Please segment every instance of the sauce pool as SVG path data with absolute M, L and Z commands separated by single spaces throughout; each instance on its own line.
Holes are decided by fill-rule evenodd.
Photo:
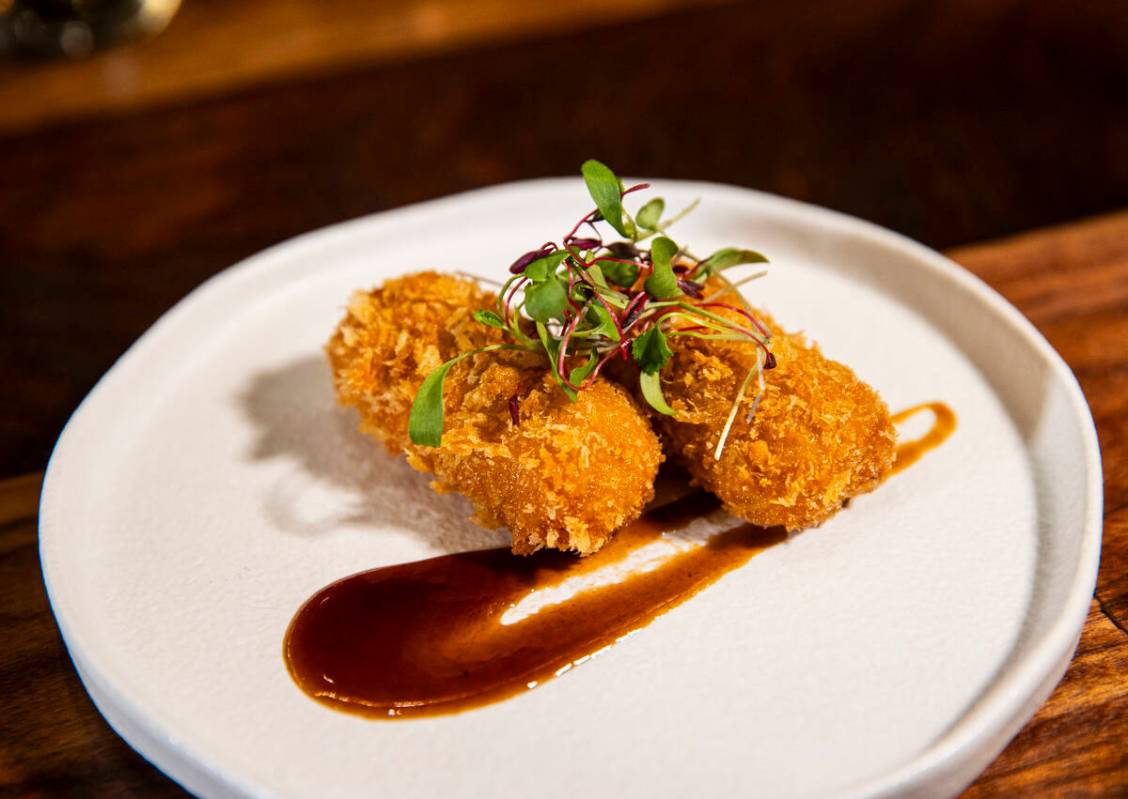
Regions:
M 744 523 L 710 537 L 706 543 L 669 554 L 652 569 L 632 571 L 625 579 L 587 589 L 509 624 L 503 617 L 529 595 L 625 561 L 631 554 L 719 508 L 719 500 L 698 490 L 651 511 L 616 534 L 599 552 L 585 558 L 553 551 L 517 558 L 506 548 L 464 552 L 361 572 L 327 586 L 307 601 L 293 618 L 285 637 L 283 654 L 292 678 L 306 694 L 333 708 L 374 718 L 391 719 L 448 714 L 495 702 L 532 688 L 571 669 L 686 600 L 787 535 L 781 528 L 763 529 Z M 954 432 L 957 417 L 944 403 L 924 403 L 892 416 L 896 424 L 928 409 L 933 415 L 933 425 L 925 435 L 898 445 L 893 473 L 906 469 Z
M 767 530 L 744 524 L 712 536 L 705 544 L 667 556 L 657 567 L 610 584 L 593 587 L 508 625 L 501 617 L 531 593 L 620 562 L 636 550 L 718 508 L 720 503 L 708 493 L 696 492 L 653 511 L 621 530 L 601 551 L 582 559 L 561 552 L 541 552 L 525 558 L 513 556 L 508 548 L 466 552 L 367 571 L 336 582 L 316 594 L 299 610 L 287 633 L 283 650 L 290 672 L 302 690 L 322 703 L 353 713 L 384 719 L 446 714 L 490 703 L 529 689 L 564 672 L 681 603 L 786 535 L 780 528 Z

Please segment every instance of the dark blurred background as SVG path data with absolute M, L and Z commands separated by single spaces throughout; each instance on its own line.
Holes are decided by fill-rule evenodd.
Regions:
M 625 174 L 723 181 L 762 189 L 856 214 L 943 249 L 1128 206 L 1128 6 L 1116 0 L 812 0 L 612 0 L 541 4 L 522 0 L 320 0 L 186 0 L 161 36 L 83 55 L 97 43 L 81 34 L 69 58 L 0 60 L 0 376 L 6 383 L 0 415 L 0 476 L 42 469 L 61 426 L 85 393 L 134 339 L 181 296 L 210 275 L 278 240 L 336 221 L 494 182 L 575 173 L 583 158 L 598 157 Z M 0 13 L 13 11 L 15 0 L 0 0 Z

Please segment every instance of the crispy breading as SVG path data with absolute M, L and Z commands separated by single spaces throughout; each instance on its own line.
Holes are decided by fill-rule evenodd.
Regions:
M 467 383 L 473 387 L 462 396 L 460 409 L 449 421 L 439 450 L 409 446 L 409 463 L 435 472 L 438 490 L 454 490 L 468 497 L 476 506 L 475 520 L 487 527 L 507 526 L 513 533 L 513 552 L 524 555 L 544 547 L 589 553 L 597 550 L 619 527 L 635 519 L 653 496 L 653 484 L 662 455 L 660 445 L 646 418 L 622 387 L 601 380 L 579 393 L 572 403 L 544 370 L 530 386 L 528 372 L 506 364 L 486 361 Z M 514 427 L 508 414 L 507 397 L 518 395 L 520 425 Z
M 500 332 L 472 321 L 472 311 L 492 305 L 496 298 L 469 281 L 431 272 L 388 281 L 380 289 L 355 294 L 344 318 L 327 346 L 339 402 L 357 407 L 362 416 L 361 429 L 381 439 L 391 452 L 406 451 L 411 466 L 435 474 L 435 490 L 460 492 L 474 504 L 476 521 L 486 527 L 508 526 L 512 535 L 514 553 L 527 554 L 544 547 L 588 553 L 596 551 L 619 527 L 635 519 L 653 495 L 653 482 L 663 453 L 645 415 L 621 387 L 600 380 L 571 402 L 553 381 L 543 357 L 528 352 L 502 351 L 477 354 L 451 367 L 444 384 L 445 429 L 441 448 L 418 447 L 407 439 L 407 423 L 413 397 L 426 376 L 438 365 L 465 351 L 501 341 Z M 509 403 L 515 397 L 520 424 L 514 426 Z
M 400 453 L 408 442 L 407 431 L 409 413 L 417 388 L 431 371 L 459 353 L 502 341 L 502 332 L 479 324 L 471 317 L 474 310 L 491 306 L 496 298 L 472 281 L 435 272 L 425 272 L 391 280 L 371 291 L 358 290 L 352 294 L 345 314 L 326 347 L 339 403 L 356 407 L 361 413 L 361 431 L 380 439 L 392 454 Z
M 801 335 L 784 333 L 772 319 L 757 313 L 773 332 L 772 348 L 778 366 L 764 372 L 765 388 L 752 422 L 746 420 L 756 393 L 755 379 L 750 383 L 718 462 L 713 455 L 741 383 L 756 363 L 756 347 L 750 343 L 679 337 L 670 339 L 675 354 L 663 375 L 663 391 L 678 417 L 660 417 L 658 425 L 668 449 L 706 489 L 716 494 L 731 513 L 763 527 L 782 526 L 791 531 L 818 525 L 838 511 L 849 498 L 873 490 L 891 473 L 896 437 L 887 407 L 875 391 L 845 366 L 827 358 Z M 709 290 L 715 293 L 725 287 L 718 281 L 710 281 Z M 726 311 L 736 321 L 746 321 Z

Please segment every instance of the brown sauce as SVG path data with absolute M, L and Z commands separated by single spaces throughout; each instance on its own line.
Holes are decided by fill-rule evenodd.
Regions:
M 897 473 L 916 463 L 924 454 L 942 444 L 955 431 L 957 423 L 954 411 L 942 402 L 930 402 L 921 404 L 896 413 L 890 418 L 894 424 L 902 422 L 923 411 L 931 411 L 934 418 L 933 424 L 929 431 L 919 438 L 899 443 L 896 450 L 893 473 Z
M 283 652 L 292 676 L 305 693 L 328 705 L 350 712 L 384 719 L 452 713 L 499 700 L 527 690 L 562 673 L 678 605 L 786 535 L 780 530 L 743 525 L 712 536 L 706 544 L 670 555 L 652 570 L 634 574 L 620 582 L 590 588 L 507 626 L 500 621 L 504 613 L 530 593 L 616 563 L 643 546 L 719 507 L 716 498 L 698 491 L 651 512 L 621 530 L 600 552 L 582 559 L 560 552 L 543 552 L 527 558 L 514 557 L 507 548 L 467 552 L 371 570 L 340 580 L 317 593 L 298 611 L 286 635 Z
M 672 554 L 651 570 L 632 572 L 626 580 L 590 588 L 509 625 L 502 622 L 503 615 L 528 595 L 623 561 L 634 552 L 720 507 L 716 498 L 698 490 L 658 508 L 619 531 L 603 549 L 587 558 L 551 551 L 524 558 L 512 556 L 508 548 L 466 552 L 366 571 L 343 579 L 319 591 L 296 613 L 284 640 L 284 656 L 291 675 L 302 690 L 324 704 L 351 713 L 384 719 L 440 715 L 473 708 L 518 694 L 562 674 L 681 603 L 787 535 L 781 530 L 742 525 L 712 536 L 705 544 Z M 896 424 L 928 409 L 935 417 L 927 434 L 897 446 L 894 473 L 907 468 L 945 440 L 956 429 L 956 415 L 943 403 L 924 403 L 893 415 Z

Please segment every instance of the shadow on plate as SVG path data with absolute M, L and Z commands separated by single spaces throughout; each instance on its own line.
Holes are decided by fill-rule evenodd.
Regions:
M 323 357 L 319 355 L 301 358 L 285 366 L 255 374 L 237 400 L 257 431 L 256 441 L 247 456 L 252 460 L 285 459 L 296 466 L 273 482 L 265 497 L 266 515 L 282 531 L 302 535 L 320 535 L 351 526 L 379 531 L 406 531 L 418 536 L 434 549 L 448 552 L 509 544 L 507 533 L 484 530 L 468 520 L 471 512 L 468 502 L 456 495 L 438 495 L 429 487 L 429 477 L 410 468 L 402 457 L 389 456 L 381 444 L 357 431 L 356 412 L 339 407 L 334 400 L 329 369 Z

